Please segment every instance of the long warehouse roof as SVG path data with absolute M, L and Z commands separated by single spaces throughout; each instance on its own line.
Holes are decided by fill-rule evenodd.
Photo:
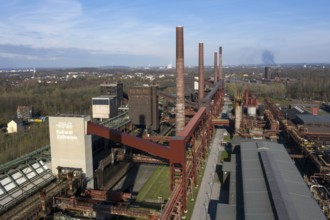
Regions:
M 245 142 L 241 143 L 242 172 L 243 178 L 243 191 L 245 219 L 274 219 L 274 217 L 280 219 L 308 219 L 312 220 L 319 219 L 326 219 L 320 208 L 317 204 L 302 177 L 295 166 L 293 161 L 289 156 L 283 145 L 272 142 L 260 141 L 256 142 Z
M 283 145 L 268 141 L 262 141 L 244 140 L 240 139 L 240 150 L 238 154 L 232 154 L 232 160 L 223 164 L 223 172 L 230 173 L 229 193 L 228 204 L 219 203 L 217 209 L 217 219 L 234 219 L 257 220 L 271 220 L 275 219 L 284 220 L 327 220 L 321 209 L 316 202 L 298 170 Z

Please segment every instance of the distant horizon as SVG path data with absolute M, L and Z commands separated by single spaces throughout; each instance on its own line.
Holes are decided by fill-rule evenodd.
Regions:
M 109 69 L 124 68 L 141 69 L 152 68 L 150 69 L 157 68 L 164 68 L 164 70 L 176 70 L 175 66 L 172 67 L 174 68 L 168 69 L 165 67 L 168 65 L 160 65 L 137 66 L 121 65 L 117 65 L 109 66 L 111 65 L 107 65 L 103 66 L 73 66 L 45 67 L 39 66 L 41 67 L 30 67 L 32 66 L 24 67 L 0 67 L 0 70 L 4 71 L 5 70 L 31 70 L 35 68 L 36 70 L 41 69 L 82 69 L 84 68 L 89 69 L 87 68 L 96 69 Z M 229 67 L 240 67 L 244 66 L 257 67 L 265 67 L 292 66 L 296 66 L 301 65 L 303 68 L 305 64 L 306 68 L 311 66 L 315 67 L 316 66 L 322 67 L 320 66 L 326 66 L 324 67 L 330 66 L 330 62 L 322 62 L 318 63 L 314 62 L 307 63 L 309 62 L 303 63 L 282 63 L 270 64 L 266 65 L 261 63 L 259 64 L 247 64 L 227 65 L 223 65 L 224 68 Z M 197 65 L 185 65 L 185 68 L 196 68 L 199 66 Z M 211 65 L 204 65 L 205 68 L 212 68 L 215 66 Z

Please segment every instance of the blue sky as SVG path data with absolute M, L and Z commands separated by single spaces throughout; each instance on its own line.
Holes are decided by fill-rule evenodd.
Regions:
M 172 0 L 162 1 L 140 0 L 29 0 L 0 0 L 0 68 L 11 67 L 57 67 L 125 65 L 130 66 L 160 65 L 175 64 L 175 26 L 184 26 L 185 54 L 185 65 L 198 65 L 198 42 L 204 42 L 205 65 L 213 65 L 213 53 L 218 50 L 219 46 L 223 46 L 223 63 L 232 65 L 241 64 L 259 64 L 263 62 L 262 55 L 266 51 L 272 54 L 276 63 L 283 63 L 330 62 L 330 0 L 307 1 L 303 0 L 202 0 Z

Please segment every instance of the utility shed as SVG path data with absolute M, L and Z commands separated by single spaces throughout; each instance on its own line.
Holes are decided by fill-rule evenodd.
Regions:
M 7 132 L 10 133 L 17 133 L 18 129 L 18 127 L 17 123 L 13 120 L 11 120 L 7 125 Z

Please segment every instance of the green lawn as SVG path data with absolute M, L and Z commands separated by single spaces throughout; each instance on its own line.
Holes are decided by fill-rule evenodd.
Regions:
M 330 115 L 330 114 L 322 109 L 319 109 L 319 115 L 324 116 L 325 115 L 326 116 Z
M 220 161 L 218 162 L 222 162 L 228 160 L 230 155 L 229 154 L 225 149 L 223 152 L 222 150 L 220 157 Z
M 224 142 L 230 142 L 231 140 L 231 138 L 229 134 L 227 135 L 225 135 L 224 138 Z
M 159 166 L 154 172 L 147 182 L 142 188 L 138 194 L 136 198 L 137 203 L 141 202 L 145 202 L 149 200 L 157 200 L 161 198 L 167 200 L 170 196 L 170 168 L 167 166 Z M 184 219 L 191 219 L 192 212 L 194 207 L 194 205 L 199 189 L 200 185 L 204 172 L 205 166 L 203 166 L 200 171 L 200 175 L 198 177 L 198 187 L 193 187 L 193 192 L 187 198 L 187 212 Z
M 139 192 L 136 198 L 136 202 L 141 202 L 151 200 L 157 200 L 160 198 L 164 199 L 168 199 L 170 195 L 170 170 L 168 166 L 159 166 L 154 172 L 147 182 L 142 188 Z
M 147 182 L 143 187 L 138 194 L 136 198 L 136 202 L 142 202 L 150 200 L 157 200 L 161 197 L 164 199 L 168 199 L 170 195 L 170 170 L 168 166 L 159 166 L 154 172 Z M 186 219 L 190 219 L 193 209 L 194 205 L 200 185 L 201 180 L 203 176 L 204 170 L 205 167 L 203 166 L 200 171 L 201 175 L 198 176 L 198 186 L 197 188 L 193 187 L 193 193 L 188 196 L 187 201 L 187 210 Z

